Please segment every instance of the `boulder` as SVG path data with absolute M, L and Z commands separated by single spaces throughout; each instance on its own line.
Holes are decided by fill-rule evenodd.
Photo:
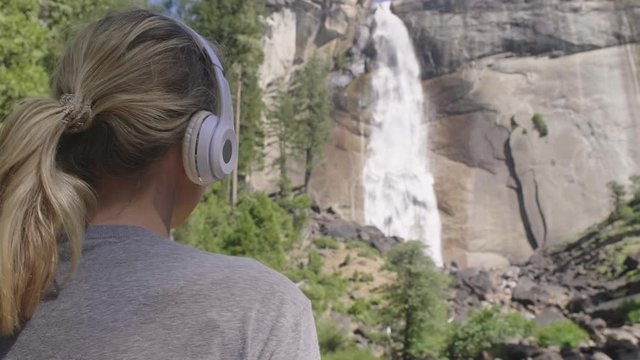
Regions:
M 554 307 L 545 307 L 542 312 L 536 315 L 535 321 L 538 326 L 545 326 L 554 323 L 558 322 L 569 321 L 568 320 L 561 311 Z
M 324 235 L 344 240 L 354 240 L 358 239 L 358 227 L 355 223 L 340 219 L 332 220 L 321 225 L 320 231 Z
M 487 300 L 489 294 L 495 292 L 494 284 L 493 285 L 488 271 L 476 268 L 467 268 L 457 272 L 455 276 L 455 282 L 454 286 L 459 289 L 466 288 L 475 296 L 480 300 Z
M 596 352 L 590 356 L 589 360 L 612 360 L 609 356 L 604 353 L 597 351 L 599 352 Z
M 530 279 L 526 277 L 520 279 L 517 286 L 513 289 L 512 296 L 512 301 L 526 305 L 534 305 L 539 303 L 548 296 L 548 293 L 540 286 Z

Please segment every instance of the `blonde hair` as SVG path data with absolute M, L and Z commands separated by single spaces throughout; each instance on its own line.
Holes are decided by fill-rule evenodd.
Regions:
M 108 16 L 86 27 L 69 45 L 53 78 L 53 98 L 32 99 L 24 102 L 6 119 L 0 134 L 0 335 L 10 335 L 32 316 L 41 300 L 49 290 L 56 275 L 59 243 L 68 242 L 72 257 L 72 272 L 78 263 L 87 224 L 97 204 L 93 188 L 98 179 L 124 176 L 141 171 L 164 154 L 170 146 L 181 141 L 188 117 L 199 109 L 214 110 L 215 89 L 213 73 L 204 54 L 188 33 L 175 21 L 142 9 Z

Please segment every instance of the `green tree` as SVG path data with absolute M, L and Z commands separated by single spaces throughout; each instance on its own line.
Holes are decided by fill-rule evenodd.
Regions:
M 0 119 L 4 120 L 17 100 L 27 97 L 41 95 L 47 93 L 47 72 L 43 65 L 46 54 L 46 46 L 48 38 L 48 30 L 41 25 L 39 16 L 40 6 L 38 0 L 25 1 L 1 0 L 0 5 L 0 63 Z
M 527 320 L 518 313 L 514 312 L 503 313 L 498 306 L 476 310 L 469 315 L 469 318 L 465 324 L 454 326 L 448 338 L 445 354 L 449 359 L 477 359 L 483 351 L 488 351 L 494 353 L 499 352 L 499 346 L 504 343 L 514 338 L 523 338 L 531 335 L 534 329 L 534 325 L 531 321 Z
M 259 19 L 259 13 L 254 0 L 188 0 L 180 2 L 177 12 L 201 34 L 208 39 L 215 41 L 219 46 L 232 92 L 235 98 L 237 82 L 235 74 L 241 68 L 242 76 L 242 87 L 241 106 L 239 163 L 238 167 L 241 178 L 247 174 L 251 166 L 260 162 L 263 137 L 264 136 L 261 121 L 264 105 L 262 99 L 262 92 L 258 83 L 258 69 L 263 59 L 263 55 L 260 44 L 264 29 Z
M 630 185 L 630 189 L 633 196 L 637 198 L 640 197 L 640 175 L 634 174 L 629 177 Z
M 447 309 L 445 299 L 449 279 L 437 269 L 432 260 L 425 252 L 425 246 L 419 241 L 409 241 L 397 245 L 390 250 L 387 256 L 387 267 L 397 273 L 397 279 L 388 289 L 388 304 L 385 316 L 391 329 L 392 355 L 395 359 L 410 360 L 436 357 L 445 344 L 447 324 Z
M 109 10 L 117 10 L 129 6 L 144 6 L 145 2 L 140 0 L 135 1 L 113 0 L 98 1 L 92 0 L 16 0 L 0 0 L 0 61 L 0 120 L 5 119 L 17 101 L 23 98 L 46 95 L 48 91 L 48 75 L 52 70 L 68 39 L 79 24 L 99 18 Z
M 296 110 L 293 97 L 287 92 L 283 91 L 279 91 L 275 99 L 276 104 L 275 109 L 269 112 L 268 120 L 267 124 L 271 135 L 277 140 L 279 153 L 278 157 L 274 160 L 273 164 L 278 170 L 279 174 L 278 185 L 280 189 L 280 197 L 288 197 L 292 189 L 291 188 L 291 182 L 288 175 L 287 161 L 291 151 L 290 140 L 292 136 L 292 132 L 296 114 Z
M 322 160 L 323 151 L 329 137 L 330 116 L 333 107 L 331 90 L 326 86 L 326 78 L 330 68 L 314 55 L 302 70 L 295 74 L 290 92 L 294 100 L 297 116 L 292 124 L 290 143 L 291 148 L 298 154 L 302 154 L 305 166 L 304 189 L 307 190 L 312 171 Z
M 300 229 L 303 225 L 292 212 L 282 207 L 263 193 L 243 193 L 240 198 L 235 210 L 230 207 L 225 197 L 226 191 L 224 183 L 216 183 L 183 225 L 174 232 L 174 237 L 177 241 L 190 244 L 206 251 L 233 255 L 253 257 L 276 269 L 282 269 L 286 266 L 285 252 L 290 249 L 300 238 Z

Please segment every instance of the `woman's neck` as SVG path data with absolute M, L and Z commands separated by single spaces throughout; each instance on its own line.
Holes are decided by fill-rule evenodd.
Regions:
M 102 181 L 96 186 L 97 198 L 97 209 L 90 223 L 104 225 L 118 224 L 139 226 L 162 236 L 169 236 L 173 209 L 174 205 L 167 196 L 160 196 L 163 192 L 159 190 L 167 185 L 160 181 L 145 182 L 140 178 L 134 179 L 110 179 L 106 181 Z

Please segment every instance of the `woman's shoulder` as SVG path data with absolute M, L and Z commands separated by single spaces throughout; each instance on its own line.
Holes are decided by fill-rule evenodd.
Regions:
M 181 243 L 172 243 L 172 247 L 183 254 L 176 259 L 182 262 L 183 266 L 180 272 L 191 283 L 197 288 L 204 288 L 218 295 L 223 293 L 231 298 L 250 303 L 258 302 L 271 304 L 272 306 L 288 308 L 292 311 L 305 311 L 309 306 L 309 301 L 296 284 L 279 272 L 252 258 L 236 256 L 231 256 L 203 251 Z
M 144 284 L 148 290 L 155 289 L 166 294 L 171 292 L 192 293 L 193 297 L 204 301 L 207 297 L 217 301 L 235 301 L 240 305 L 252 306 L 259 302 L 271 304 L 282 307 L 303 309 L 309 307 L 309 301 L 296 285 L 283 275 L 256 260 L 244 257 L 230 256 L 203 251 L 186 244 L 179 243 L 138 228 L 129 227 L 94 229 L 90 232 L 83 256 L 89 262 L 95 263 L 92 270 L 108 268 L 110 273 L 117 273 L 131 284 Z M 104 235 L 98 240 L 96 234 L 99 229 Z M 114 267 L 114 263 L 127 264 L 119 268 Z M 122 234 L 116 234 L 114 230 L 119 230 Z

